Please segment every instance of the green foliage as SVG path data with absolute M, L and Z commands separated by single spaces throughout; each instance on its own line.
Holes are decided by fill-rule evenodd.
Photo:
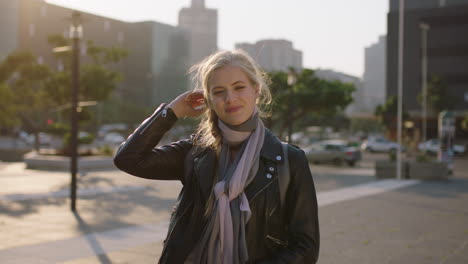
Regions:
M 117 63 L 128 55 L 127 50 L 117 47 L 102 47 L 97 45 L 92 41 L 87 41 L 87 54 L 91 59 L 93 63 L 89 64 L 82 64 L 80 70 L 80 91 L 79 100 L 92 101 L 102 101 L 108 98 L 117 85 L 122 79 L 121 73 L 108 69 L 110 65 Z M 71 78 L 71 70 L 72 52 L 53 53 L 56 60 L 60 60 L 64 65 L 64 72 L 56 72 L 52 75 L 47 84 L 47 90 L 51 95 L 52 100 L 59 105 L 67 104 L 71 96 L 70 92 Z M 71 46 L 70 40 L 60 35 L 53 35 L 48 38 L 49 44 L 53 47 Z
M 378 132 L 382 132 L 383 128 L 382 124 L 377 120 L 373 119 L 357 118 L 352 118 L 350 123 L 350 127 L 351 131 L 356 132 L 361 131 L 367 133 Z
M 16 114 L 16 106 L 10 103 L 13 100 L 14 96 L 13 92 L 10 90 L 6 84 L 1 84 L 0 82 L 0 127 L 9 128 L 11 128 L 19 124 L 20 121 Z
M 461 127 L 464 131 L 468 131 L 468 114 L 467 112 L 464 116 L 464 118 L 461 122 Z
M 456 99 L 448 93 L 448 88 L 446 82 L 441 76 L 435 75 L 430 78 L 428 82 L 427 91 L 427 103 L 429 108 L 438 113 L 444 110 L 453 110 L 453 106 Z M 423 98 L 421 92 L 418 96 L 418 100 L 422 105 Z
M 424 153 L 419 153 L 416 157 L 416 161 L 419 162 L 431 162 L 433 159 L 426 154 Z
M 36 133 L 45 127 L 46 123 L 45 121 L 47 113 L 52 108 L 52 103 L 47 93 L 44 88 L 47 79 L 51 73 L 50 69 L 45 65 L 41 65 L 36 62 L 36 58 L 29 52 L 12 52 L 5 60 L 0 63 L 0 92 L 2 95 L 2 112 L 10 112 L 10 115 L 1 114 L 2 124 L 8 126 L 13 124 L 18 125 L 19 121 L 28 132 Z
M 94 141 L 95 137 L 94 135 L 90 134 L 89 134 L 85 136 L 78 137 L 78 144 L 90 144 Z M 63 140 L 63 145 L 67 148 L 70 146 L 71 142 L 71 132 L 68 132 L 64 135 Z
M 82 67 L 81 74 L 81 84 L 80 88 L 81 96 L 82 100 L 86 100 L 100 101 L 104 100 L 109 97 L 110 93 L 115 89 L 117 83 L 121 80 L 121 76 L 119 73 L 111 71 L 107 69 L 103 66 L 94 64 L 95 65 L 86 65 Z
M 71 71 L 72 51 L 53 53 L 55 60 L 61 62 L 64 67 L 63 71 L 54 71 L 46 65 L 38 64 L 35 56 L 29 52 L 19 51 L 9 54 L 0 64 L 0 126 L 9 128 L 20 126 L 28 132 L 35 133 L 47 130 L 55 134 L 66 134 L 67 129 L 63 127 L 47 127 L 47 118 L 53 113 L 59 116 L 69 115 L 71 92 Z M 99 47 L 89 40 L 87 52 L 93 63 L 81 65 L 80 73 L 80 91 L 79 100 L 103 101 L 108 98 L 121 78 L 120 73 L 108 69 L 110 65 L 118 62 L 128 54 L 125 49 L 114 47 Z M 52 35 L 46 38 L 52 49 L 58 47 L 71 46 L 71 40 L 60 35 Z M 92 120 L 93 113 L 83 108 L 78 118 L 82 122 Z M 87 142 L 91 139 L 81 139 L 81 142 Z M 40 146 L 38 141 L 35 146 Z M 64 120 L 69 120 L 65 116 Z
M 103 146 L 102 146 L 98 149 L 98 153 L 102 155 L 109 156 L 113 156 L 114 152 L 112 148 L 108 145 L 107 144 Z
M 384 105 L 379 105 L 375 108 L 374 113 L 374 114 L 387 129 L 391 129 L 395 127 L 396 125 L 397 116 L 398 112 L 398 101 L 396 96 L 392 96 L 387 99 L 387 100 Z M 403 104 L 403 111 L 402 116 L 404 121 L 405 120 L 409 118 L 409 114 L 405 110 L 405 106 Z
M 310 69 L 303 69 L 297 76 L 297 83 L 291 88 L 287 83 L 287 73 L 281 72 L 273 72 L 269 74 L 271 81 L 270 89 L 272 93 L 273 99 L 271 124 L 278 126 L 281 134 L 287 125 L 289 121 L 294 122 L 301 119 L 302 120 L 309 115 L 332 117 L 340 113 L 353 101 L 352 94 L 355 90 L 354 84 L 323 80 L 316 77 L 314 71 Z
M 57 122 L 47 126 L 46 131 L 48 133 L 54 135 L 60 136 L 64 136 L 65 134 L 70 132 L 70 128 L 69 124 L 65 123 Z

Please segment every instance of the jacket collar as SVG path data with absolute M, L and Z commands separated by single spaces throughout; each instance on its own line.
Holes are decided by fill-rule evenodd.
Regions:
M 265 138 L 263 141 L 263 145 L 260 151 L 260 157 L 267 159 L 276 163 L 281 162 L 283 158 L 283 154 L 282 150 L 281 141 L 267 128 L 265 128 Z M 215 152 L 211 149 L 204 149 L 196 147 L 191 150 L 193 151 L 192 156 L 196 158 L 207 154 L 207 152 Z
M 278 163 L 282 161 L 282 145 L 281 141 L 275 136 L 272 133 L 269 129 L 265 128 L 265 133 L 264 142 L 261 150 L 260 151 L 260 157 L 264 158 L 273 162 Z M 196 147 L 192 150 L 193 152 L 192 156 L 195 157 L 199 156 L 203 153 L 210 152 L 214 152 L 213 150 L 209 149 L 204 149 Z
M 265 135 L 264 142 L 262 148 L 260 152 L 260 156 L 276 163 L 280 163 L 282 160 L 282 148 L 281 141 L 275 136 L 272 133 L 269 129 L 265 128 Z
M 195 148 L 193 153 L 194 171 L 195 175 L 198 179 L 202 192 L 206 198 L 208 197 L 215 173 L 216 153 L 211 149 L 207 149 Z M 269 130 L 265 128 L 265 133 L 264 142 L 260 154 L 260 158 L 271 164 L 277 164 L 283 162 L 282 144 L 277 137 L 272 134 Z M 246 187 L 245 191 L 248 198 L 250 200 L 256 196 L 276 177 L 276 173 L 273 178 L 264 177 L 266 172 L 264 167 L 261 164 L 254 180 Z

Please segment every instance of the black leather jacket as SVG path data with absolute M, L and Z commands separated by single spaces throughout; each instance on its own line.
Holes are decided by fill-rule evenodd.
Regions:
M 278 166 L 282 161 L 282 143 L 266 128 L 264 144 L 261 150 L 259 168 L 254 180 L 246 187 L 245 192 L 250 204 L 252 215 L 246 227 L 246 235 L 249 257 L 248 263 L 316 263 L 319 251 L 319 234 L 318 211 L 314 184 L 304 152 L 298 148 L 288 145 L 290 172 L 290 182 L 283 208 L 281 208 L 278 180 Z M 216 155 L 212 149 L 203 149 L 193 144 L 195 138 L 179 141 L 166 146 L 155 147 L 163 136 L 173 125 L 177 118 L 170 108 L 166 110 L 162 104 L 156 111 L 137 128 L 119 148 L 114 158 L 115 165 L 121 170 L 138 177 L 161 180 L 181 180 L 183 187 L 172 215 L 160 262 L 172 264 L 183 263 L 200 236 L 206 224 L 205 205 L 214 182 Z

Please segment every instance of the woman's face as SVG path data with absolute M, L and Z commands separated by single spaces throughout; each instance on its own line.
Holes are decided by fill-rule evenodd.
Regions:
M 214 71 L 208 83 L 209 95 L 209 99 L 213 109 L 222 121 L 230 125 L 237 125 L 241 124 L 250 118 L 256 106 L 256 100 L 259 94 L 258 87 L 252 84 L 241 68 L 233 65 L 228 65 Z

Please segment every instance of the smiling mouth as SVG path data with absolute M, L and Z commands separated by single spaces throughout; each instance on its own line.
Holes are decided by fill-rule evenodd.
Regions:
M 231 113 L 236 112 L 241 109 L 241 106 L 237 106 L 235 107 L 227 108 L 226 111 L 227 113 Z

